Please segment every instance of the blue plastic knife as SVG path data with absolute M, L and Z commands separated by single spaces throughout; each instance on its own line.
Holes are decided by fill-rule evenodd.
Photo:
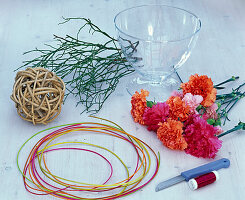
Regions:
M 213 171 L 218 170 L 222 168 L 227 168 L 230 166 L 230 162 L 228 159 L 224 158 L 217 160 L 201 166 L 182 172 L 180 175 L 158 184 L 155 190 L 157 192 L 164 189 L 176 184 L 183 181 L 188 181 L 191 179 L 199 176 L 210 172 Z

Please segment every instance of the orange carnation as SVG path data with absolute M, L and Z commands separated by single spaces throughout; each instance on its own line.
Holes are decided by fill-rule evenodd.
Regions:
M 190 112 L 189 107 L 186 103 L 182 101 L 180 97 L 176 96 L 171 96 L 166 102 L 169 106 L 169 116 L 171 119 L 183 121 L 187 120 L 189 113 Z
M 162 142 L 165 146 L 171 149 L 182 150 L 186 149 L 187 147 L 187 143 L 184 138 L 182 134 L 183 132 L 183 124 L 179 121 L 168 119 L 167 122 L 161 123 L 161 125 L 158 129 L 157 132 L 157 136 Z
M 134 120 L 134 121 L 139 123 L 143 125 L 144 124 L 143 117 L 144 112 L 146 107 L 147 107 L 146 100 L 146 98 L 149 94 L 150 93 L 146 90 L 141 89 L 141 93 L 140 93 L 136 91 L 134 95 L 132 96 L 131 101 L 132 108 L 131 109 L 131 113 Z
M 193 95 L 200 95 L 203 97 L 203 101 L 201 103 L 204 107 L 208 107 L 212 105 L 215 102 L 216 98 L 217 90 L 214 88 L 212 80 L 205 75 L 198 76 L 200 75 L 196 74 L 191 76 L 190 75 L 189 81 L 181 84 L 181 89 L 183 90 L 183 94 L 190 93 Z

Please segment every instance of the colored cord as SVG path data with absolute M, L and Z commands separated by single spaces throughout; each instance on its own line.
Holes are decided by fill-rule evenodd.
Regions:
M 125 196 L 137 191 L 147 185 L 156 175 L 158 171 L 160 162 L 160 155 L 155 153 L 151 147 L 141 140 L 136 137 L 129 134 L 123 130 L 120 126 L 113 122 L 105 119 L 101 119 L 108 122 L 112 125 L 90 122 L 67 124 L 54 127 L 43 130 L 35 134 L 31 137 L 22 145 L 17 154 L 17 166 L 23 177 L 24 184 L 27 191 L 36 195 L 51 195 L 63 199 L 69 199 L 76 200 L 89 199 L 93 200 L 97 199 L 104 200 L 109 200 Z M 56 151 L 84 151 L 95 154 L 105 160 L 110 167 L 109 175 L 103 183 L 93 184 L 72 180 L 59 176 L 52 172 L 48 167 L 46 157 L 48 153 Z M 132 146 L 137 156 L 136 162 L 136 166 L 133 173 L 131 175 L 128 168 L 121 158 L 111 150 L 101 146 L 89 143 L 76 141 L 65 141 L 61 142 L 62 136 L 71 134 L 72 133 L 80 134 L 89 132 L 108 135 L 124 141 Z M 118 159 L 125 169 L 128 178 L 126 178 L 115 183 L 110 183 L 113 172 L 113 167 L 110 161 L 99 152 L 103 149 L 113 155 L 112 157 Z M 39 140 L 33 147 L 25 163 L 23 171 L 22 171 L 19 162 L 20 154 L 25 145 L 38 135 L 46 132 L 50 132 Z M 82 196 L 84 190 L 94 195 L 96 194 L 100 197 L 93 197 L 89 198 Z M 81 148 L 79 146 L 91 146 L 96 149 L 98 149 L 98 152 L 89 149 Z M 150 151 L 154 157 L 155 164 L 153 172 L 150 169 L 152 165 L 152 160 Z M 101 196 L 102 193 L 107 191 L 111 191 L 110 195 L 105 195 Z M 64 147 L 64 145 L 69 145 L 69 147 Z M 71 147 L 71 145 L 75 145 L 75 147 Z M 82 191 L 79 193 L 74 191 Z M 57 138 L 59 142 L 56 142 Z

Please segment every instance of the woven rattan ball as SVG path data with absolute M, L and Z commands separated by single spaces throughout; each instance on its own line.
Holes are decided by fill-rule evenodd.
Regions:
M 34 125 L 39 123 L 46 124 L 53 120 L 60 114 L 61 110 L 61 106 L 64 97 L 65 85 L 61 78 L 60 78 L 54 73 L 46 69 L 38 67 L 39 68 L 27 68 L 26 70 L 18 72 L 15 79 L 15 83 L 13 87 L 13 93 L 10 98 L 15 102 L 18 113 L 22 119 L 32 122 Z

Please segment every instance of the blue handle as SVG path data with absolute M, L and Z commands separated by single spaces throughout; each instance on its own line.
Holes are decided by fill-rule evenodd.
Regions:
M 224 158 L 222 158 L 222 159 L 214 161 L 204 165 L 200 166 L 196 168 L 191 169 L 181 173 L 181 177 L 182 176 L 184 177 L 186 181 L 188 181 L 192 178 L 194 178 L 201 175 L 208 173 L 212 171 L 221 169 L 222 168 L 228 168 L 230 165 L 230 161 L 228 159 Z

